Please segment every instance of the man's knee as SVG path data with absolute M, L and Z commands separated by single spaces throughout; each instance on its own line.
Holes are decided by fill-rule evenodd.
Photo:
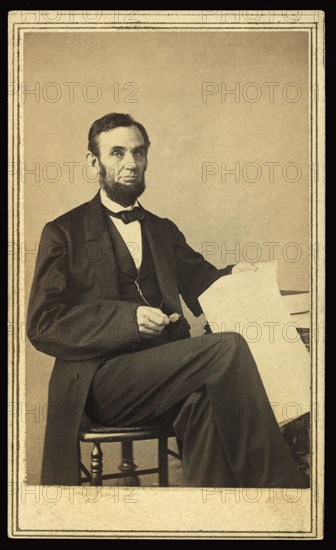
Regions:
M 247 368 L 249 364 L 253 364 L 250 348 L 244 337 L 237 332 L 221 332 L 209 335 L 207 341 L 207 345 L 218 353 L 218 359 L 226 358 L 225 364 L 225 368 L 229 368 L 233 360 L 232 366 L 235 363 L 234 358 L 238 357 L 244 360 L 239 362 L 245 363 L 242 368 Z M 231 360 L 228 365 L 227 360 Z M 223 364 L 221 360 L 219 364 Z

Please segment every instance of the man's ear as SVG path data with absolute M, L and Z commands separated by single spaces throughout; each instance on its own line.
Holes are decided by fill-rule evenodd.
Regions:
M 91 152 L 89 150 L 86 156 L 87 163 L 99 170 L 99 164 L 98 157 Z

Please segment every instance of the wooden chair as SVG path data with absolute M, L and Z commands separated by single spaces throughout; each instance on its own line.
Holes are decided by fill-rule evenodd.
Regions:
M 109 427 L 93 423 L 84 415 L 79 433 L 79 441 L 87 443 L 91 443 L 93 446 L 91 454 L 91 463 L 90 472 L 81 462 L 81 471 L 85 474 L 81 479 L 81 483 L 89 481 L 91 486 L 101 486 L 104 480 L 121 479 L 124 486 L 140 486 L 139 476 L 151 474 L 158 474 L 158 481 L 160 487 L 168 486 L 168 456 L 170 455 L 180 460 L 180 454 L 168 449 L 168 438 L 175 436 L 173 429 L 163 425 L 151 426 L 117 427 Z M 133 458 L 133 442 L 139 440 L 153 440 L 158 439 L 158 466 L 153 468 L 149 468 L 138 470 Z M 101 447 L 101 443 L 117 443 L 121 443 L 121 462 L 119 466 L 120 472 L 108 474 L 103 474 L 103 453 Z

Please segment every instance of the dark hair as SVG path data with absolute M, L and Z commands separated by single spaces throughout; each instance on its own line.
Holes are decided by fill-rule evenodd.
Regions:
M 100 133 L 108 131 L 118 127 L 125 127 L 134 126 L 138 128 L 144 139 L 147 150 L 150 144 L 148 135 L 146 130 L 142 124 L 134 120 L 129 114 L 119 113 L 109 113 L 94 122 L 91 126 L 88 136 L 88 147 L 89 151 L 96 156 L 99 156 L 99 147 L 97 137 Z

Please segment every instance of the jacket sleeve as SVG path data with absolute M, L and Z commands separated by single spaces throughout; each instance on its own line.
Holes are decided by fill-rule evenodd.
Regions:
M 187 243 L 183 234 L 171 220 L 169 220 L 175 252 L 179 291 L 187 305 L 196 317 L 202 313 L 201 307 L 198 301 L 198 297 L 215 281 L 220 277 L 231 274 L 234 265 L 229 265 L 222 269 L 218 269 L 204 258 L 200 253 L 192 249 Z
M 45 227 L 42 233 L 28 308 L 27 325 L 27 334 L 30 341 L 38 350 L 55 357 L 70 360 L 86 360 L 118 352 L 131 344 L 142 341 L 136 320 L 136 311 L 138 304 L 129 302 L 99 298 L 89 302 L 77 304 L 73 302 L 69 285 L 69 254 L 68 247 L 64 245 L 64 238 L 61 229 L 53 222 L 49 222 Z

